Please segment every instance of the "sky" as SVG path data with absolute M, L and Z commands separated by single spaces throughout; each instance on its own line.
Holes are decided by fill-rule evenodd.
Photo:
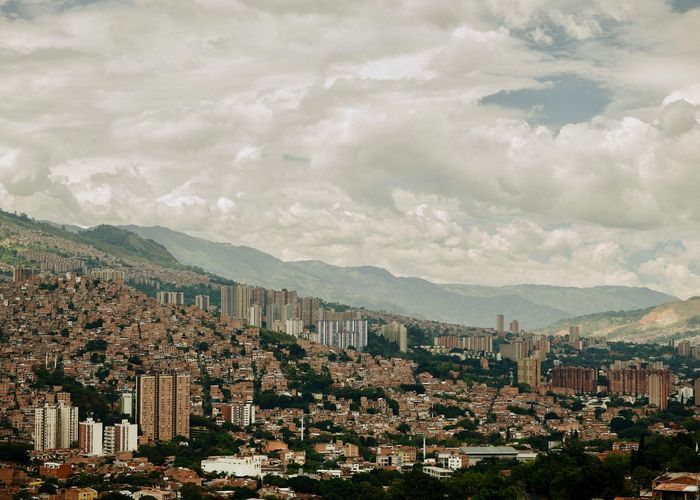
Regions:
M 0 0 L 0 208 L 65 223 L 161 225 L 209 239 L 254 247 L 286 260 L 317 259 L 339 265 L 377 265 L 401 276 L 420 276 L 434 281 L 488 284 L 538 283 L 573 286 L 619 285 L 646 286 L 685 298 L 700 294 L 700 1 L 688 0 L 485 0 L 481 1 L 185 0 Z

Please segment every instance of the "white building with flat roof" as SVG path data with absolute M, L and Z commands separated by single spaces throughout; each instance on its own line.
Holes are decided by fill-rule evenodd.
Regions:
M 461 454 L 466 455 L 469 459 L 468 464 L 471 466 L 484 459 L 496 459 L 509 460 L 528 461 L 536 459 L 537 453 L 530 450 L 524 450 L 520 451 L 510 446 L 483 446 L 479 447 L 462 447 L 460 450 Z
M 213 456 L 201 461 L 201 467 L 204 472 L 220 473 L 224 473 L 230 476 L 241 477 L 262 477 L 262 464 L 263 456 L 247 456 L 243 457 L 233 456 Z
M 423 466 L 422 470 L 426 474 L 437 479 L 449 477 L 453 474 L 453 470 L 441 467 L 433 466 Z

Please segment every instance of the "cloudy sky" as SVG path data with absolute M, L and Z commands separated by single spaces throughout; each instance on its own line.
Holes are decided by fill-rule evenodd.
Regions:
M 437 281 L 492 284 L 533 283 L 586 286 L 604 284 L 644 285 L 685 297 L 700 293 L 700 4 L 692 0 L 572 0 L 396 1 L 278 0 L 136 0 L 130 1 L 0 0 L 0 207 L 48 219 L 87 226 L 102 223 L 159 224 L 211 239 L 253 246 L 287 260 L 314 258 L 341 265 L 379 265 L 399 275 L 420 276 Z

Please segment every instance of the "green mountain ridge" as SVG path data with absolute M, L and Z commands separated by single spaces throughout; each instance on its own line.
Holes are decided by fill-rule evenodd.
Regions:
M 499 287 L 456 284 L 437 284 L 421 278 L 395 276 L 385 269 L 373 266 L 336 266 L 315 260 L 287 262 L 253 248 L 209 241 L 162 227 L 116 226 L 102 225 L 87 229 L 34 220 L 22 214 L 18 215 L 0 211 L 0 224 L 15 225 L 93 247 L 113 256 L 151 263 L 169 269 L 193 271 L 271 289 L 295 289 L 302 295 L 319 297 L 325 300 L 373 310 L 381 310 L 418 318 L 476 326 L 494 327 L 496 314 L 505 314 L 507 322 L 516 318 L 525 329 L 541 328 L 566 318 L 612 310 L 636 310 L 675 300 L 672 296 L 644 288 L 614 287 L 577 288 L 542 285 L 518 285 Z
M 522 327 L 529 329 L 543 327 L 556 321 L 578 315 L 620 309 L 638 309 L 678 299 L 646 288 L 612 287 L 577 288 L 542 285 L 520 285 L 501 287 L 474 285 L 438 284 L 420 278 L 395 276 L 385 269 L 372 266 L 336 266 L 313 260 L 286 262 L 253 248 L 209 241 L 159 226 L 145 227 L 129 225 L 121 227 L 162 244 L 179 261 L 243 283 L 277 289 L 283 288 L 294 289 L 303 295 L 311 295 L 354 306 L 474 326 L 495 326 L 496 315 L 503 312 L 507 319 L 518 319 Z
M 140 236 L 135 233 L 113 226 L 105 225 L 101 225 L 80 232 L 79 235 L 92 243 L 95 247 L 116 255 L 123 255 L 140 258 L 147 261 L 167 267 L 177 267 L 181 265 L 177 260 L 165 247 L 154 241 Z
M 137 259 L 170 268 L 194 270 L 179 263 L 166 248 L 154 241 L 143 238 L 137 234 L 119 228 L 115 226 L 103 225 L 88 229 L 77 231 L 75 226 L 65 227 L 59 224 L 47 221 L 39 221 L 32 219 L 25 214 L 14 214 L 0 210 L 0 225 L 8 225 L 36 231 L 73 242 L 91 246 L 103 252 L 119 257 Z

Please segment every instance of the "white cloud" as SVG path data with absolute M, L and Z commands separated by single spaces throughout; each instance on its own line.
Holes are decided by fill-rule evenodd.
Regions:
M 180 1 L 88 2 L 13 2 L 0 19 L 0 206 L 73 224 L 119 223 L 162 224 L 210 238 L 251 245 L 288 259 L 316 258 L 339 264 L 376 264 L 403 275 L 418 275 L 437 280 L 490 283 L 543 282 L 574 285 L 616 284 L 647 285 L 688 296 L 700 285 L 698 243 L 700 164 L 698 9 L 681 14 L 654 0 L 626 3 L 535 0 L 454 3 L 416 2 L 356 2 Z M 563 73 L 591 79 L 612 98 L 601 116 L 554 130 L 534 123 L 547 106 L 523 110 L 478 104 L 483 97 L 502 91 L 543 88 Z M 686 250 L 659 244 L 678 239 Z

